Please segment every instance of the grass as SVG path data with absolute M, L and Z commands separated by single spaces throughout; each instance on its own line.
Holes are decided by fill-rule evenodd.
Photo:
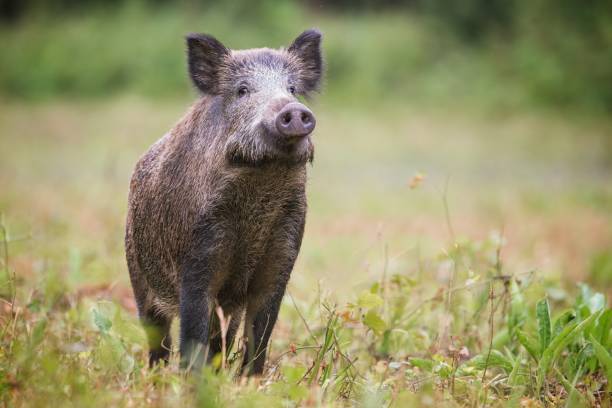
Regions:
M 176 356 L 168 367 L 148 370 L 144 334 L 137 321 L 124 259 L 122 239 L 129 175 L 138 156 L 179 118 L 189 101 L 150 102 L 130 95 L 100 101 L 27 104 L 2 100 L 0 108 L 0 182 L 2 297 L 0 305 L 0 399 L 5 406 L 128 406 L 133 405 L 262 406 L 402 406 L 609 406 L 611 326 L 609 257 L 612 246 L 612 191 L 610 187 L 609 120 L 514 111 L 489 116 L 460 108 L 451 111 L 399 103 L 359 108 L 338 105 L 328 98 L 313 106 L 318 120 L 316 161 L 310 170 L 308 219 L 303 246 L 273 336 L 265 376 L 254 379 L 234 378 L 240 352 L 234 348 L 224 370 L 207 369 L 190 377 L 179 371 Z

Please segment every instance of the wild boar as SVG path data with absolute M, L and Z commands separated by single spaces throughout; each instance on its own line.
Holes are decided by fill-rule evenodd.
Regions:
M 131 180 L 125 240 L 127 263 L 140 317 L 148 335 L 150 364 L 168 360 L 171 342 L 169 331 L 172 318 L 179 315 L 181 365 L 198 367 L 221 351 L 221 330 L 215 309 L 218 305 L 231 318 L 226 340 L 230 345 L 244 316 L 246 343 L 242 368 L 254 375 L 263 372 L 269 338 L 277 318 L 282 298 L 300 248 L 305 225 L 307 165 L 313 160 L 314 148 L 310 133 L 315 129 L 315 115 L 297 99 L 319 90 L 322 76 L 321 33 L 315 29 L 302 32 L 288 48 L 268 49 L 230 50 L 211 35 L 193 34 L 187 35 L 188 72 L 199 93 L 199 98 L 175 127 L 152 146 L 137 163 Z

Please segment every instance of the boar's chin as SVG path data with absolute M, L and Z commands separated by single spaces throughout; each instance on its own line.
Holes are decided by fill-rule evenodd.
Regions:
M 262 129 L 254 134 L 241 134 L 235 133 L 229 137 L 226 144 L 225 153 L 227 160 L 234 165 L 252 166 L 256 167 L 274 163 L 292 166 L 305 164 L 312 161 L 314 157 L 314 150 L 310 135 L 296 143 L 290 144 L 282 143 L 276 135 L 272 135 L 264 129 Z

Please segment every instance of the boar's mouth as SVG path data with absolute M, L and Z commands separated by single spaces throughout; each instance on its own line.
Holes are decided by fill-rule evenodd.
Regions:
M 262 123 L 250 134 L 234 135 L 230 137 L 226 146 L 226 158 L 232 165 L 257 167 L 269 164 L 278 164 L 292 166 L 304 165 L 309 162 L 312 162 L 314 157 L 314 147 L 311 140 L 310 135 L 291 137 L 281 136 L 277 131 Z

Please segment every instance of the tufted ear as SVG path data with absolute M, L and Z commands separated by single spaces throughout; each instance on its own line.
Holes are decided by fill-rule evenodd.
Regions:
M 305 31 L 297 37 L 289 47 L 288 52 L 296 56 L 302 62 L 303 66 L 301 70 L 301 79 L 306 93 L 318 90 L 321 82 L 323 68 L 323 64 L 321 50 L 321 45 L 322 35 L 320 31 L 316 29 L 311 29 Z
M 225 57 L 231 52 L 224 45 L 215 38 L 209 35 L 203 34 L 189 34 L 186 38 L 187 46 L 189 75 L 194 83 L 201 92 L 208 94 L 214 94 L 218 91 L 219 73 L 219 68 L 223 64 Z

